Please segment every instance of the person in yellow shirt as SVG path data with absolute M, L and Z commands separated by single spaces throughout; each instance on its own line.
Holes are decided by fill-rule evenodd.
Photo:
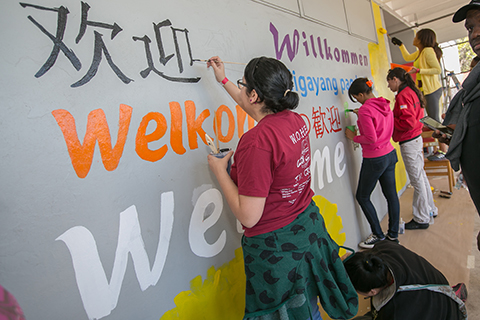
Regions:
M 398 38 L 392 37 L 392 43 L 400 48 L 403 58 L 407 61 L 413 61 L 413 67 L 408 73 L 412 74 L 416 73 L 417 85 L 424 95 L 426 100 L 426 110 L 428 115 L 441 123 L 439 105 L 439 100 L 442 94 L 442 86 L 440 82 L 441 67 L 439 61 L 442 56 L 442 50 L 440 49 L 436 40 L 436 35 L 434 31 L 430 29 L 421 29 L 416 34 L 412 44 L 419 49 L 410 55 L 404 44 Z

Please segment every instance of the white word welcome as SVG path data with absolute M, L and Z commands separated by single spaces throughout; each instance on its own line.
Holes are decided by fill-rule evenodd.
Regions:
M 151 270 L 148 256 L 145 249 L 136 208 L 132 205 L 120 214 L 120 219 L 118 241 L 110 282 L 108 281 L 100 259 L 95 239 L 89 230 L 82 226 L 76 226 L 71 228 L 57 238 L 66 244 L 71 254 L 77 284 L 84 307 L 89 319 L 100 319 L 110 314 L 117 304 L 127 265 L 129 252 L 132 258 L 136 275 L 142 291 L 157 284 L 163 271 L 168 253 L 174 219 L 174 195 L 172 191 L 161 194 L 161 220 L 158 244 L 154 263 Z M 222 231 L 217 241 L 212 244 L 207 243 L 204 236 L 205 232 L 218 221 L 223 210 L 223 200 L 220 192 L 216 189 L 211 188 L 201 194 L 197 200 L 192 214 L 189 232 L 189 240 L 192 251 L 200 257 L 213 257 L 222 251 L 226 242 L 226 230 Z M 212 203 L 215 208 L 213 213 L 204 219 L 205 208 Z

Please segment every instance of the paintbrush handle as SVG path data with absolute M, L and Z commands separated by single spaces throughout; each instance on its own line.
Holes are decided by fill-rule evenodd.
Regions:
M 235 62 L 223 61 L 222 62 L 222 63 L 227 64 L 233 64 L 242 65 L 246 65 L 246 63 Z M 193 61 L 208 62 L 209 62 L 209 60 L 199 59 L 193 59 Z
M 242 65 L 246 65 L 246 63 L 235 62 L 221 61 L 225 64 L 231 64 Z

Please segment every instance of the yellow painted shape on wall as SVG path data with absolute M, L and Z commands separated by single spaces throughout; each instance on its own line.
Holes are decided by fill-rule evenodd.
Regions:
M 338 209 L 337 204 L 329 202 L 326 198 L 320 195 L 317 195 L 312 198 L 316 204 L 325 222 L 326 228 L 331 238 L 340 246 L 344 244 L 346 240 L 346 235 L 344 232 L 340 233 L 343 228 L 342 217 L 337 215 Z M 340 256 L 347 252 L 342 248 L 339 253 Z
M 378 44 L 370 42 L 368 45 L 370 60 L 371 71 L 375 88 L 379 95 L 391 101 L 391 108 L 393 109 L 395 96 L 388 86 L 386 79 L 387 74 L 390 67 L 390 63 L 388 59 L 385 40 L 386 36 L 379 31 L 380 28 L 383 28 L 382 23 L 380 8 L 376 3 L 372 2 L 372 6 L 376 31 L 377 31 Z M 399 145 L 392 140 L 392 143 L 397 151 L 398 161 L 395 172 L 396 184 L 397 193 L 406 185 L 407 177 L 404 163 L 400 153 Z
M 166 312 L 160 319 L 163 320 L 172 320 L 176 319 L 189 320 L 222 320 L 229 319 L 234 320 L 243 318 L 245 307 L 245 286 L 246 280 L 244 268 L 242 248 L 235 249 L 235 258 L 221 266 L 217 269 L 213 266 L 208 269 L 206 279 L 203 281 L 201 275 L 196 277 L 190 282 L 192 290 L 180 292 L 174 299 L 176 307 Z
M 325 222 L 326 228 L 331 238 L 339 245 L 343 245 L 346 240 L 346 234 L 340 232 L 343 228 L 342 218 L 337 214 L 338 210 L 337 204 L 329 202 L 326 198 L 320 195 L 317 195 L 312 198 L 318 207 L 320 212 L 323 217 Z M 331 319 L 326 313 L 320 305 L 319 306 L 320 312 L 323 319 Z M 343 249 L 340 249 L 339 254 L 341 256 L 347 252 Z

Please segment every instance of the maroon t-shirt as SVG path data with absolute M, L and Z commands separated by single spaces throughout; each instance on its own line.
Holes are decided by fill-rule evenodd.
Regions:
M 310 171 L 311 156 L 310 151 L 310 144 L 307 125 L 300 115 L 289 110 L 267 115 L 253 128 L 244 134 L 241 138 L 234 156 L 234 164 L 232 165 L 231 176 L 238 188 L 240 195 L 267 198 L 262 216 L 257 224 L 251 228 L 244 227 L 246 236 L 252 236 L 276 230 L 289 224 L 310 204 L 313 193 L 310 187 L 311 176 Z

